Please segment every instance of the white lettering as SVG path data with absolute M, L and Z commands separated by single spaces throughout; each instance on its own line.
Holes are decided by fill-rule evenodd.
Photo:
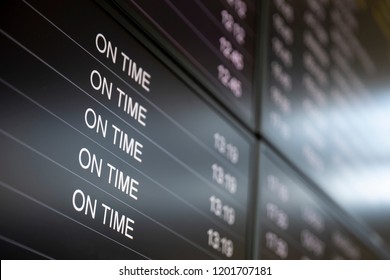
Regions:
M 94 218 L 95 220 L 96 210 L 96 206 L 97 200 L 95 199 L 93 204 L 91 198 L 89 195 L 85 196 L 85 194 L 79 189 L 78 189 L 73 193 L 72 200 L 72 204 L 74 209 L 78 212 L 80 212 L 84 210 L 84 215 L 88 215 L 89 212 L 93 220 Z
M 82 168 L 86 170 L 89 169 L 92 174 L 95 173 L 95 169 L 96 171 L 97 175 L 100 179 L 101 174 L 102 164 L 102 159 L 99 159 L 99 162 L 95 154 L 91 154 L 88 149 L 84 148 L 82 148 L 79 153 L 79 163 Z
M 134 102 L 133 99 L 124 92 L 119 88 L 117 88 L 118 94 L 119 92 L 118 103 L 118 107 L 123 109 L 123 111 L 127 113 L 130 117 L 134 118 L 139 123 L 143 126 L 147 126 L 145 122 L 146 118 L 147 109 L 141 105 L 137 102 Z
M 93 88 L 93 89 L 97 90 L 97 91 L 101 89 L 101 94 L 104 95 L 106 94 L 109 101 L 110 99 L 111 101 L 112 89 L 112 83 L 109 84 L 109 86 L 107 80 L 104 76 L 103 78 L 97 70 L 93 70 L 91 73 L 90 78 L 90 83 Z
M 120 215 L 119 212 L 106 205 L 103 203 L 101 204 L 104 209 L 103 223 L 105 226 L 107 222 L 108 227 L 117 232 L 123 235 L 130 239 L 133 239 L 133 236 L 129 233 L 133 233 L 133 229 L 132 225 L 136 222 L 133 220 L 129 218 L 124 215 Z
M 107 41 L 103 34 L 99 33 L 96 37 L 95 42 L 96 47 L 99 52 L 103 54 L 104 53 L 105 53 L 107 58 L 111 57 L 113 63 L 115 64 L 116 62 L 117 51 L 117 47 L 113 48 L 113 47 L 110 41 Z
M 114 133 L 113 144 L 118 146 L 119 148 L 139 162 L 143 162 L 141 158 L 143 145 L 137 141 L 133 138 L 130 138 L 129 135 L 114 125 L 112 125 L 113 130 L 114 128 Z
M 136 200 L 139 198 L 135 195 L 138 191 L 138 190 L 137 186 L 140 185 L 138 181 L 132 178 L 127 175 L 124 175 L 124 173 L 109 163 L 107 163 L 107 167 L 109 168 L 109 172 L 108 183 L 114 185 L 114 187 L 120 190 L 130 196 L 132 199 Z
M 105 120 L 103 124 L 103 118 L 99 115 L 96 115 L 95 111 L 91 108 L 88 108 L 85 113 L 84 119 L 87 126 L 87 127 L 91 129 L 95 129 L 96 127 L 96 133 L 98 133 L 101 131 L 103 137 L 106 138 L 107 128 L 107 120 Z
M 122 71 L 126 73 L 127 73 L 128 77 L 129 77 L 137 83 L 145 90 L 148 92 L 151 91 L 149 87 L 150 83 L 151 75 L 140 67 L 131 59 L 125 53 L 121 52 L 122 58 L 123 56 Z

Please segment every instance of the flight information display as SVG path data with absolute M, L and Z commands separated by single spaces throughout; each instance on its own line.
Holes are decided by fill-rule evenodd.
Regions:
M 68 259 L 243 259 L 248 257 L 247 242 L 248 199 L 251 191 L 251 170 L 255 140 L 230 117 L 206 98 L 201 89 L 163 56 L 139 31 L 129 24 L 122 26 L 95 1 L 52 1 L 24 0 L 20 1 L 2 1 L 0 5 L 0 90 L 1 94 L 0 111 L 0 250 L 2 258 L 34 257 Z M 244 40 L 249 43 L 251 35 L 249 31 Z
M 218 0 L 214 1 L 196 0 L 185 1 L 175 0 L 154 1 L 150 0 L 114 0 L 122 9 L 153 37 L 158 40 L 175 59 L 180 58 L 186 69 L 192 73 L 226 106 L 233 112 L 250 128 L 255 129 L 255 91 L 253 86 L 255 54 L 256 7 L 257 1 L 249 0 Z
M 390 86 L 390 24 L 389 20 L 390 8 L 388 1 L 352 1 L 311 0 L 301 1 L 272 0 L 267 2 L 263 11 L 268 18 L 262 35 L 266 44 L 263 63 L 263 83 L 261 111 L 261 134 L 295 166 L 318 185 L 340 205 L 351 214 L 377 231 L 380 242 L 390 244 L 389 231 L 390 206 L 389 202 L 390 146 L 387 140 L 390 136 L 389 118 L 390 104 L 389 100 Z
M 342 220 L 342 211 L 336 212 L 331 201 L 316 194 L 312 186 L 302 178 L 273 152 L 266 145 L 262 144 L 260 150 L 259 189 L 258 223 L 257 238 L 257 257 L 261 259 L 335 259 L 339 260 L 346 259 L 376 259 L 377 255 L 349 231 Z
M 2 259 L 249 259 L 373 259 L 390 258 L 390 122 L 390 2 L 358 0 L 213 0 L 159 0 L 5 0 L 0 3 L 0 255 Z

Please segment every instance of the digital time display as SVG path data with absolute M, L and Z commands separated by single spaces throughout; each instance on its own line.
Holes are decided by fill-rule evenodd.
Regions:
M 1 3 L 1 94 L 0 145 L 3 159 L 0 170 L 1 213 L 9 213 L 1 218 L 0 239 L 42 257 L 53 258 L 67 258 L 240 259 L 246 258 L 248 202 L 250 183 L 251 152 L 254 148 L 254 138 L 238 126 L 231 118 L 205 99 L 201 89 L 188 79 L 181 79 L 179 68 L 164 62 L 144 45 L 142 36 L 134 37 L 131 25 L 121 26 L 94 1 L 61 1 L 56 3 L 29 0 Z M 28 32 L 30 26 L 34 26 L 34 35 Z

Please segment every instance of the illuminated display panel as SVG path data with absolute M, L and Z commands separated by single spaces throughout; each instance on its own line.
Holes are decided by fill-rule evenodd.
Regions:
M 141 36 L 130 25 L 126 26 L 131 34 L 93 1 L 40 1 L 30 0 L 1 3 L 1 61 L 0 144 L 1 148 L 0 187 L 1 255 L 12 256 L 70 259 L 99 258 L 129 259 L 142 258 L 165 259 L 243 259 L 247 257 L 247 224 L 251 158 L 254 141 L 250 135 L 233 123 L 229 117 L 206 102 L 199 88 L 187 79 L 180 78 L 180 71 L 171 64 L 167 65 L 139 41 Z
M 155 1 L 121 0 L 55 1 L 22 0 L 0 3 L 1 50 L 0 83 L 0 147 L 2 159 L 0 165 L 0 251 L 3 258 L 158 259 L 241 259 L 247 258 L 278 259 L 365 259 L 386 258 L 390 216 L 389 181 L 390 129 L 388 120 L 390 88 L 390 38 L 386 15 L 390 13 L 390 7 L 382 1 L 287 1 L 281 0 L 259 1 L 230 0 L 208 1 Z
M 339 259 L 378 259 L 375 249 L 370 249 L 369 245 L 365 244 L 354 235 L 362 229 L 351 225 L 351 219 L 327 197 L 323 195 L 291 168 L 275 153 L 265 145 L 261 144 L 260 152 L 258 208 L 256 240 L 256 257 L 262 259 Z
M 114 0 L 118 5 L 129 17 L 137 22 L 152 37 L 158 40 L 161 47 L 181 62 L 181 64 L 206 86 L 214 95 L 249 127 L 255 130 L 255 91 L 253 85 L 254 80 L 256 9 L 256 1 L 248 0 L 194 1 L 166 0 L 162 1 Z
M 267 45 L 264 53 L 261 126 L 261 133 L 268 142 L 288 158 L 290 162 L 318 185 L 335 201 L 358 220 L 363 220 L 379 234 L 385 241 L 381 246 L 386 247 L 390 242 L 388 233 L 390 229 L 387 222 L 390 217 L 389 172 L 389 162 L 390 148 L 388 140 L 390 135 L 388 118 L 390 89 L 390 43 L 388 15 L 390 10 L 387 1 L 295 1 L 271 0 L 263 12 L 268 16 L 267 25 L 262 34 Z

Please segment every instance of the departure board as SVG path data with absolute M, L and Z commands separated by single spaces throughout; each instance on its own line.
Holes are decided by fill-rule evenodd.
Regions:
M 1 98 L 0 107 L 0 250 L 2 258 L 111 259 L 243 259 L 248 257 L 247 221 L 252 179 L 251 170 L 255 140 L 203 93 L 201 88 L 189 79 L 134 27 L 129 23 L 121 26 L 119 14 L 115 19 L 95 1 L 50 1 L 24 0 L 20 1 L 2 1 L 0 5 L 0 94 Z
M 4 0 L 0 5 L 0 256 L 4 259 L 377 259 L 390 258 L 390 78 L 390 2 L 359 0 L 213 0 L 159 0 Z
M 249 127 L 255 129 L 255 90 L 253 85 L 254 81 L 255 47 L 255 34 L 257 17 L 256 8 L 257 1 L 249 0 L 219 0 L 215 1 L 195 0 L 186 1 L 174 0 L 155 1 L 151 0 L 114 0 L 124 11 L 129 17 L 133 19 L 154 38 L 158 40 L 161 46 L 174 57 L 181 60 L 183 66 L 202 82 L 214 95 Z
M 290 162 L 318 185 L 340 205 L 356 218 L 365 222 L 382 236 L 377 239 L 385 246 L 390 245 L 388 221 L 390 217 L 389 197 L 390 151 L 389 139 L 390 133 L 389 121 L 390 71 L 390 24 L 389 20 L 390 7 L 388 1 L 346 1 L 314 0 L 298 1 L 272 0 L 264 2 L 264 14 L 267 18 L 262 35 L 266 44 L 263 56 L 263 81 L 261 111 L 261 133 L 270 144 L 287 157 Z
M 337 212 L 337 207 L 332 206 L 332 202 L 328 199 L 316 194 L 315 189 L 301 177 L 270 149 L 262 143 L 260 150 L 259 193 L 258 219 L 257 244 L 257 257 L 263 259 L 333 259 L 337 260 L 348 259 L 377 259 L 375 252 L 353 235 L 347 227 L 341 211 Z

